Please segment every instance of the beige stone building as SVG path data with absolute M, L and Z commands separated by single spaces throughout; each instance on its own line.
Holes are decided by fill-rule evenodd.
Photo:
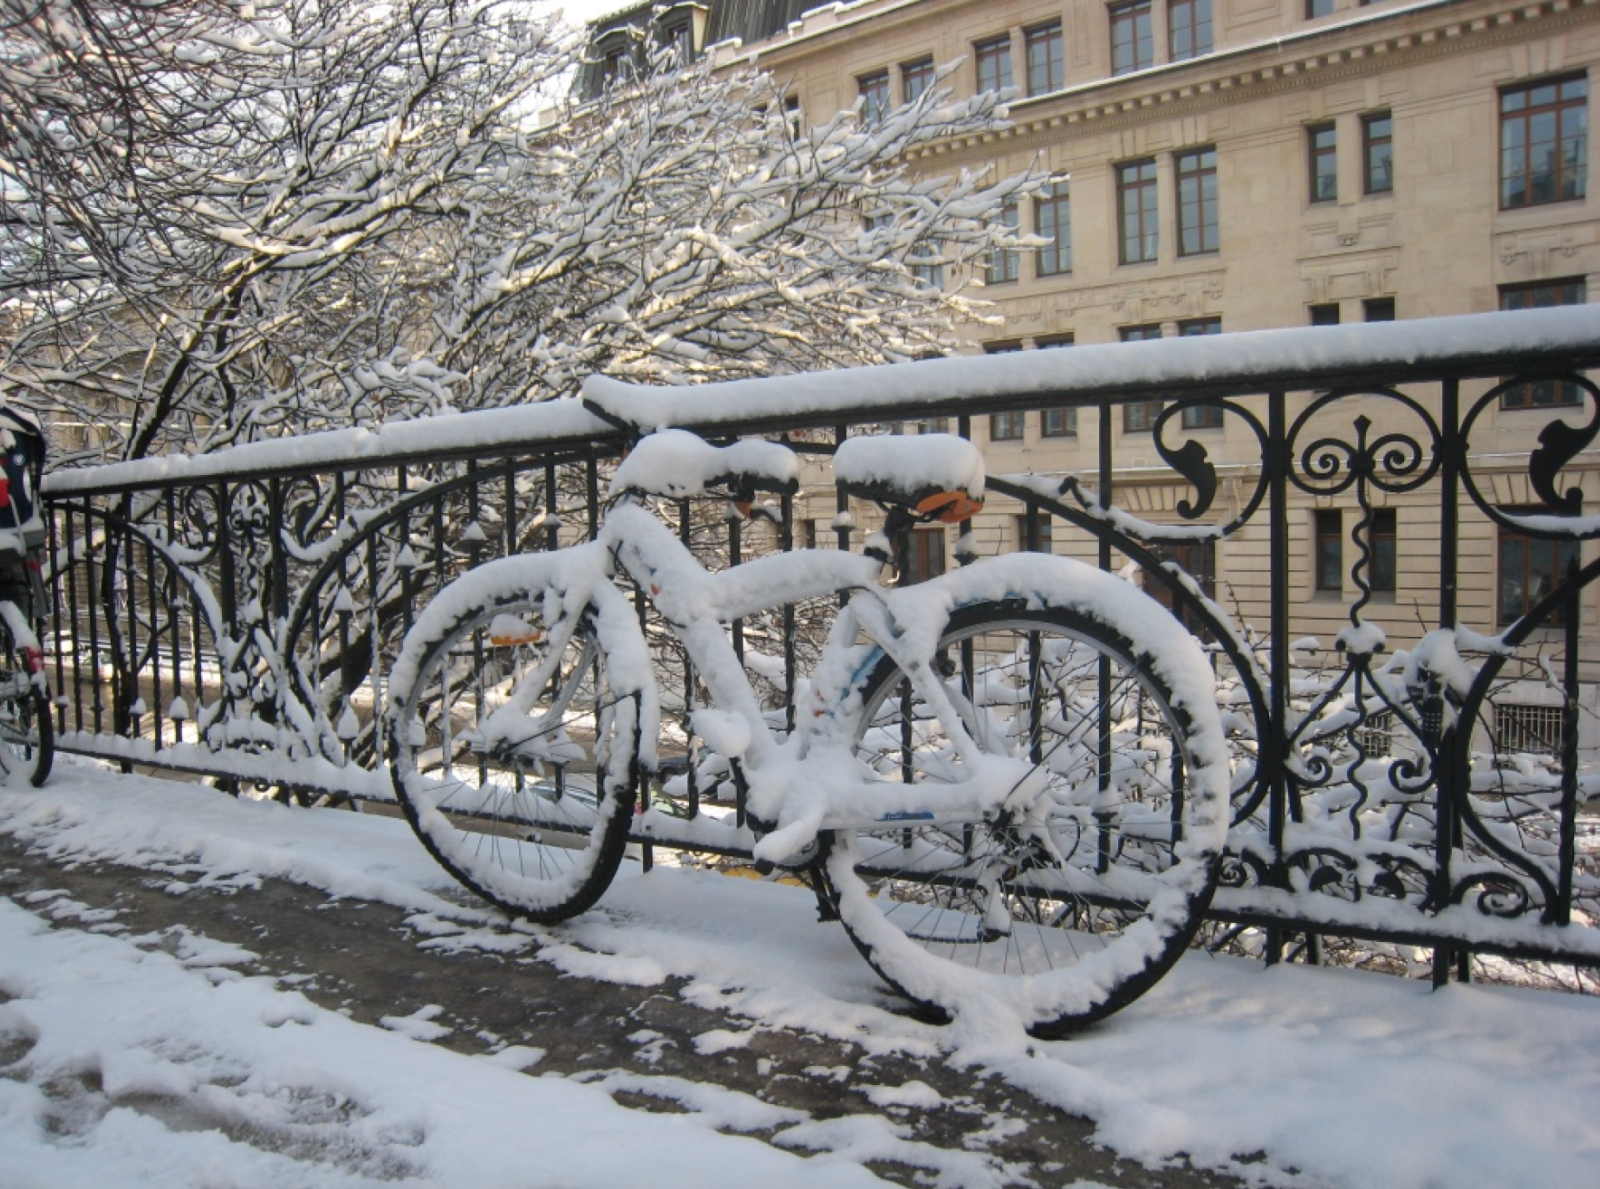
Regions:
M 863 119 L 928 87 L 936 65 L 965 59 L 947 82 L 958 92 L 1016 87 L 1009 131 L 926 147 L 912 164 L 923 171 L 1046 169 L 1055 183 L 1011 214 L 1020 230 L 1049 238 L 1049 246 L 996 256 L 983 280 L 1003 324 L 964 328 L 972 350 L 1023 350 L 1154 337 L 1424 317 L 1588 301 L 1600 282 L 1600 218 L 1587 146 L 1588 71 L 1600 62 L 1600 9 L 1590 0 L 1384 0 L 1359 6 L 1352 0 L 870 0 L 803 11 L 804 0 L 714 1 L 659 11 L 656 19 L 725 61 L 751 61 L 787 81 L 798 110 L 813 121 L 860 103 Z M 1369 527 L 1375 553 L 1373 616 L 1403 641 L 1437 616 L 1440 578 L 1437 495 L 1385 497 Z M 1461 622 L 1490 633 L 1524 612 L 1574 547 L 1520 540 L 1463 505 Z M 1352 505 L 1303 493 L 1291 519 L 1290 595 L 1298 630 L 1332 639 L 1356 594 L 1350 570 Z M 1493 502 L 1531 506 L 1527 453 L 1554 415 L 1585 422 L 1592 411 L 1573 386 L 1545 385 L 1500 399 L 1473 431 L 1474 471 Z M 1094 474 L 1099 434 L 1097 409 L 1058 409 L 974 419 L 992 473 Z M 1189 494 L 1153 449 L 1150 407 L 1113 410 L 1118 503 L 1151 521 L 1175 521 L 1174 503 Z M 1264 524 L 1180 557 L 1242 619 L 1265 621 L 1270 582 Z M 1260 446 L 1240 419 L 1198 409 L 1167 424 L 1168 441 L 1198 436 L 1223 472 L 1225 494 L 1248 486 Z M 993 503 L 976 526 L 981 551 L 1024 545 L 1019 509 Z M 1377 429 L 1408 428 L 1401 403 L 1374 399 L 1366 408 Z M 1600 501 L 1593 459 L 1563 477 Z M 1042 547 L 1091 554 L 1092 544 L 1059 532 Z M 921 566 L 938 567 L 950 544 L 929 536 Z M 1592 591 L 1583 605 L 1585 643 L 1600 622 Z M 826 525 L 832 506 L 821 498 L 805 514 Z M 1349 409 L 1329 429 L 1351 435 Z

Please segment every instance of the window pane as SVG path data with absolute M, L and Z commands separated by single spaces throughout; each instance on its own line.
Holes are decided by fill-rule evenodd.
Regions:
M 1311 175 L 1310 202 L 1334 201 L 1337 197 L 1337 155 L 1335 126 L 1331 123 L 1314 126 L 1308 129 Z
M 1586 303 L 1586 281 L 1582 278 L 1567 278 L 1522 285 L 1503 286 L 1500 291 L 1500 309 L 1505 310 L 1534 309 Z M 1570 381 L 1541 380 L 1519 385 L 1504 391 L 1501 397 L 1501 408 L 1518 409 L 1577 405 L 1583 402 L 1582 389 Z
M 1155 161 L 1148 160 L 1118 166 L 1120 261 L 1125 264 L 1156 260 L 1158 252 L 1157 174 Z
M 1393 189 L 1392 168 L 1392 121 L 1389 113 L 1380 113 L 1363 117 L 1364 155 L 1364 189 L 1367 194 L 1389 192 Z
M 1020 253 L 1010 249 L 997 248 L 990 252 L 986 272 L 986 282 L 990 285 L 1017 281 L 1020 270 Z M 1004 227 L 1014 232 L 1019 226 L 1019 211 L 1015 202 L 1010 202 L 1002 209 L 1001 220 Z
M 1150 67 L 1154 61 L 1153 30 L 1151 14 L 1151 0 L 1131 0 L 1128 2 L 1112 6 L 1109 11 L 1111 29 L 1113 74 L 1122 74 Z
M 1341 592 L 1343 571 L 1342 560 L 1342 513 L 1336 510 L 1316 511 L 1315 528 L 1316 532 L 1315 549 L 1315 580 L 1316 590 L 1322 592 Z
M 1057 21 L 1027 30 L 1024 35 L 1027 63 L 1027 86 L 1029 95 L 1042 95 L 1060 89 L 1064 82 L 1064 61 L 1061 23 Z
M 977 92 L 1004 90 L 1012 86 L 1010 47 L 1010 36 L 994 37 L 978 43 L 974 47 L 977 76 Z
M 1070 273 L 1072 269 L 1069 186 L 1066 182 L 1060 182 L 1042 189 L 1036 199 L 1036 234 L 1053 242 L 1039 249 L 1037 257 L 1037 272 L 1041 277 Z
M 1585 194 L 1587 109 L 1587 78 L 1577 77 L 1550 83 L 1540 83 L 1505 89 L 1500 96 L 1500 192 L 1502 209 L 1583 198 Z
M 990 415 L 990 441 L 1019 441 L 1025 437 L 1025 415 L 1021 412 L 1004 412 Z
M 857 78 L 858 91 L 861 102 L 861 117 L 864 122 L 871 124 L 880 122 L 889 109 L 889 76 L 886 70 Z
M 1212 19 L 1212 0 L 1171 0 L 1168 7 L 1169 21 L 1169 53 L 1172 61 L 1184 60 L 1211 52 L 1213 48 Z
M 1218 251 L 1217 181 L 1216 150 L 1210 148 L 1177 155 L 1177 176 L 1179 195 L 1179 254 L 1186 255 Z
M 1499 623 L 1512 623 L 1526 614 L 1552 593 L 1579 559 L 1579 543 L 1575 541 L 1555 541 L 1528 537 L 1502 526 L 1499 531 Z M 1556 625 L 1565 624 L 1564 608 L 1558 607 L 1545 622 Z
M 934 63 L 930 57 L 901 65 L 902 89 L 902 101 L 907 104 L 912 103 L 932 86 L 934 78 Z
M 1397 535 L 1396 512 L 1392 509 L 1378 509 L 1373 511 L 1369 535 L 1369 545 L 1371 553 L 1367 578 L 1371 590 L 1376 594 L 1392 594 L 1396 591 Z

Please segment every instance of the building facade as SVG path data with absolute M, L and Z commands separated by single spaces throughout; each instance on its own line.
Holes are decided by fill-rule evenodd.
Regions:
M 762 67 L 788 83 L 795 107 L 813 121 L 856 106 L 861 119 L 918 95 L 944 63 L 961 62 L 941 83 L 959 94 L 1013 87 L 1008 131 L 926 146 L 910 164 L 923 172 L 1044 170 L 1051 181 L 1004 217 L 1043 245 L 995 255 L 979 278 L 930 275 L 930 283 L 980 282 L 999 322 L 961 328 L 967 349 L 992 352 L 1435 316 L 1586 302 L 1600 285 L 1600 220 L 1588 151 L 1589 74 L 1600 61 L 1600 7 L 1575 0 L 1514 4 L 1501 0 L 1013 0 L 868 0 L 795 13 L 798 3 L 750 3 L 665 10 L 702 52 Z M 1285 581 L 1302 630 L 1331 641 L 1358 595 L 1353 554 L 1370 548 L 1368 610 L 1400 641 L 1416 638 L 1437 609 L 1439 508 L 1397 492 L 1369 510 L 1306 492 L 1289 525 L 1297 541 L 1288 575 L 1273 574 L 1261 534 L 1249 529 L 1169 554 L 1244 622 L 1265 617 L 1273 584 Z M 1156 443 L 1199 439 L 1224 476 L 1259 469 L 1260 443 L 1243 419 L 1201 406 L 1159 423 L 1160 404 L 1114 407 L 1107 437 L 1096 407 L 1045 409 L 973 419 L 992 474 L 1094 475 L 1104 439 L 1114 449 L 1118 505 L 1151 522 L 1174 523 L 1190 488 L 1164 463 Z M 1463 507 L 1460 622 L 1490 634 L 1513 622 L 1554 585 L 1583 547 L 1524 538 Z M 1576 385 L 1551 382 L 1506 391 L 1476 423 L 1472 466 L 1487 500 L 1510 510 L 1540 505 L 1529 478 L 1529 454 L 1552 419 L 1587 423 L 1595 405 Z M 1029 546 L 1093 557 L 1093 542 L 1043 531 L 997 500 L 973 526 L 980 552 Z M 1562 475 L 1592 509 L 1600 495 L 1596 459 L 1586 451 Z M 1367 405 L 1374 436 L 1408 430 L 1405 403 L 1377 398 Z M 916 570 L 947 565 L 955 537 L 932 529 L 918 545 Z M 1591 591 L 1581 610 L 1586 655 L 1600 619 Z M 825 524 L 832 513 L 826 491 L 806 513 Z

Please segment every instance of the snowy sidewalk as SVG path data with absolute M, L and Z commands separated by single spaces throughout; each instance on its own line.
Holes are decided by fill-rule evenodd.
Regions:
M 402 909 L 431 948 L 486 949 L 659 995 L 658 987 L 744 1022 L 696 1042 L 707 1062 L 782 1028 L 858 1046 L 868 1056 L 959 1064 L 1046 1106 L 1094 1119 L 1097 1143 L 1152 1165 L 1187 1154 L 1195 1164 L 1271 1186 L 1589 1188 L 1600 1164 L 1600 1007 L 1593 999 L 1503 988 L 1453 986 L 1443 991 L 1375 974 L 1284 968 L 1191 955 L 1152 994 L 1087 1036 L 1056 1044 L 921 1024 L 901 1016 L 837 927 L 820 926 L 806 891 L 665 868 L 643 875 L 628 867 L 597 910 L 558 930 L 519 929 L 463 900 L 399 820 L 234 800 L 203 787 L 127 777 L 64 761 L 47 789 L 0 788 L 0 831 L 58 858 L 123 863 L 155 872 L 176 897 L 192 886 L 251 887 L 269 876 Z M 440 1028 L 428 1010 L 369 1027 L 315 1004 L 287 981 L 241 975 L 249 955 L 190 930 L 141 940 L 108 915 L 48 891 L 0 906 L 0 1186 L 417 1185 L 874 1184 L 864 1161 L 895 1161 L 938 1185 L 1062 1184 L 1047 1165 L 1009 1166 L 986 1150 L 1006 1121 L 978 1119 L 963 1151 L 908 1141 L 907 1116 L 932 1105 L 928 1087 L 840 1069 L 840 1094 L 865 1094 L 879 1113 L 822 1120 L 702 1081 L 620 1075 L 591 1084 L 541 1076 L 537 1049 L 488 1036 L 478 1057 L 423 1043 Z M 662 1115 L 619 1107 L 607 1090 L 672 1098 L 689 1113 Z M 64 1093 L 67 1084 L 98 1086 L 92 1095 Z

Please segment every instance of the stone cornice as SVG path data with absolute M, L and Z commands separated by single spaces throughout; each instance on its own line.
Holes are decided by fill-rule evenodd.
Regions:
M 1254 95 L 1363 75 L 1401 55 L 1417 59 L 1455 52 L 1468 40 L 1481 45 L 1527 37 L 1529 24 L 1545 24 L 1552 33 L 1593 19 L 1600 0 L 1537 0 L 1524 5 L 1502 6 L 1470 16 L 1451 15 L 1463 5 L 1452 4 L 1436 10 L 1408 8 L 1357 22 L 1316 28 L 1288 38 L 1259 42 L 1129 75 L 1103 79 L 1011 105 L 1012 127 L 977 135 L 947 139 L 919 147 L 906 155 L 912 161 L 977 150 L 992 151 L 1071 128 L 1142 121 L 1160 107 L 1179 112 L 1229 103 L 1246 93 Z

